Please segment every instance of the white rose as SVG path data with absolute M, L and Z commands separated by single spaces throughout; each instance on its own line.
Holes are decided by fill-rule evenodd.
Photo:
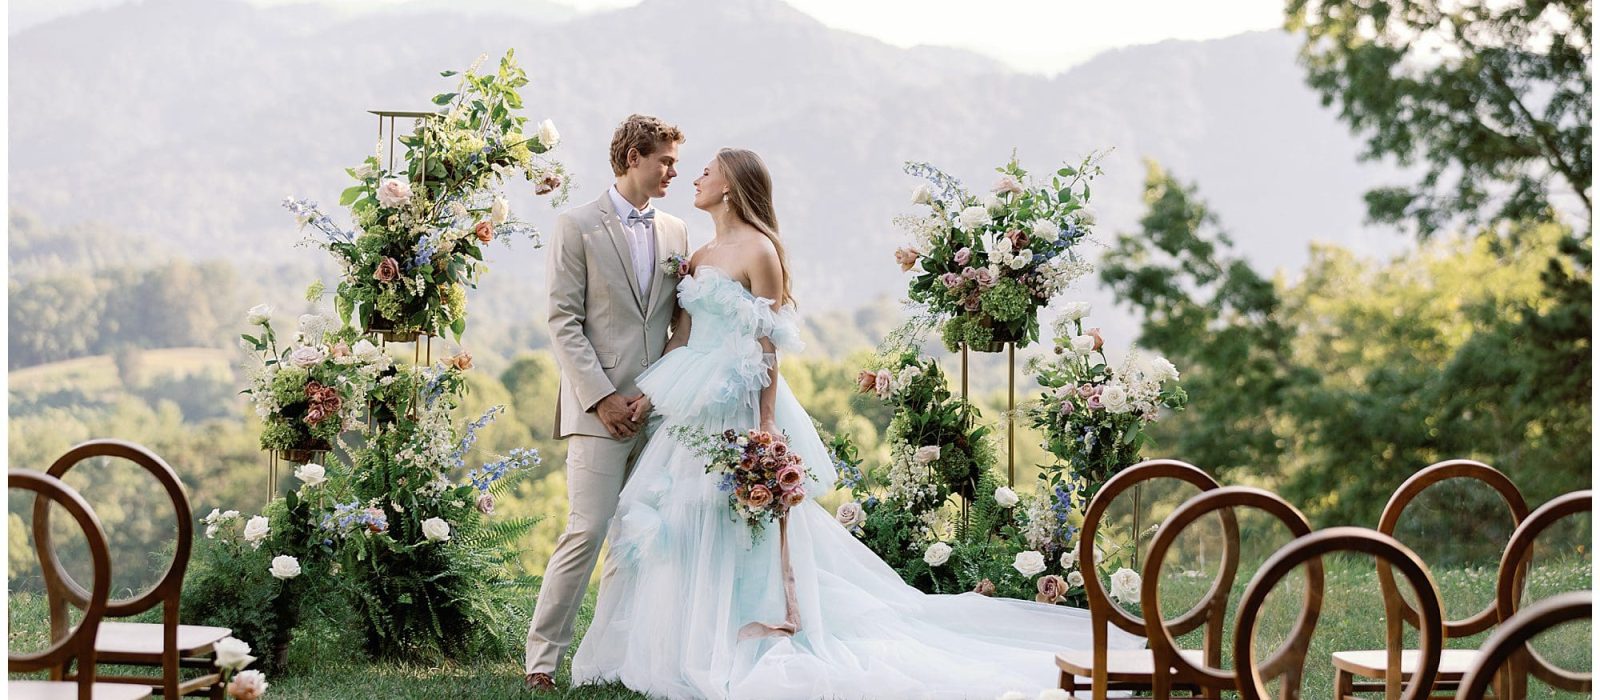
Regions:
M 248 519 L 243 532 L 244 539 L 257 549 L 270 533 L 269 518 L 258 515 Z
M 556 146 L 560 140 L 559 134 L 552 120 L 544 119 L 539 126 L 538 135 L 539 143 L 548 149 Z
M 1180 377 L 1179 372 L 1171 362 L 1165 358 L 1160 356 L 1155 356 L 1148 361 L 1148 369 L 1153 379 L 1159 383 L 1170 381 L 1177 381 Z
M 301 574 L 301 567 L 298 561 L 295 557 L 287 555 L 279 555 L 272 560 L 270 570 L 271 575 L 281 580 L 286 580 L 294 578 Z
M 1141 578 L 1139 574 L 1128 568 L 1124 567 L 1117 570 L 1111 577 L 1111 597 L 1123 603 L 1137 603 L 1140 599 Z
M 1013 566 L 1017 571 L 1027 577 L 1031 578 L 1043 572 L 1047 567 L 1042 553 L 1035 551 L 1025 551 L 1017 554 L 1014 561 Z
M 236 671 L 243 668 L 254 661 L 256 657 L 250 655 L 251 648 L 248 643 L 230 636 L 217 641 L 213 646 L 216 666 L 223 669 Z
M 383 354 L 382 350 L 377 346 L 365 338 L 361 338 L 351 349 L 352 354 L 363 362 L 370 363 L 377 361 Z
M 1067 570 L 1071 569 L 1075 566 L 1077 559 L 1076 549 L 1070 549 L 1063 553 L 1060 559 L 1060 563 L 1063 570 Z
M 422 532 L 429 541 L 440 542 L 448 541 L 450 538 L 450 526 L 446 521 L 438 517 L 433 517 L 421 522 Z
M 1113 413 L 1124 413 L 1130 411 L 1129 397 L 1126 388 L 1117 384 L 1109 384 L 1104 387 L 1101 394 L 1101 401 L 1107 411 Z
M 1019 270 L 1032 262 L 1033 252 L 1028 249 L 1023 249 L 1016 254 L 1009 262 L 1009 267 L 1014 270 Z
M 318 346 L 302 346 L 293 350 L 288 357 L 290 363 L 303 368 L 308 368 L 319 364 L 326 359 L 326 353 Z
M 994 252 L 1001 254 L 1008 254 L 1013 252 L 1014 248 L 1010 238 L 1001 237 L 996 242 L 994 248 Z
M 1020 500 L 1017 494 L 1011 489 L 1007 487 L 998 487 L 994 493 L 994 499 L 1002 508 L 1011 508 L 1017 505 Z
M 936 461 L 940 458 L 941 452 L 941 447 L 937 445 L 923 446 L 917 449 L 913 456 L 913 461 L 918 464 L 925 465 Z
M 863 509 L 860 503 L 854 502 L 848 502 L 839 506 L 836 512 L 836 521 L 846 528 L 854 528 L 864 523 L 866 517 Z
M 370 179 L 377 174 L 376 168 L 371 163 L 364 163 L 353 170 L 352 175 L 356 178 L 362 180 Z
M 491 224 L 498 226 L 508 220 L 510 215 L 510 210 L 508 201 L 502 196 L 496 195 L 493 200 L 491 207 Z
M 1042 690 L 1038 697 L 1038 700 L 1073 700 L 1073 696 L 1066 691 L 1058 688 Z
M 982 203 L 987 213 L 992 214 L 996 214 L 1002 212 L 1005 207 L 1004 202 L 996 195 L 990 194 L 983 198 Z
M 964 229 L 973 230 L 980 228 L 989 224 L 992 220 L 987 210 L 982 206 L 971 206 L 962 210 L 958 218 L 959 222 Z
M 919 184 L 914 189 L 912 193 L 912 204 L 931 205 L 934 201 L 931 189 L 927 184 Z
M 1081 335 L 1072 338 L 1070 342 L 1070 349 L 1075 353 L 1081 356 L 1086 356 L 1093 352 L 1094 344 L 1094 337 L 1089 335 Z
M 1058 240 L 1060 233 L 1060 229 L 1056 223 L 1047 219 L 1041 219 L 1034 222 L 1032 229 L 1033 236 L 1047 242 L 1054 242 Z
M 252 325 L 265 325 L 270 321 L 270 317 L 272 313 L 272 307 L 266 304 L 258 304 L 250 309 L 247 313 L 247 322 Z
M 401 179 L 390 178 L 382 182 L 377 189 L 377 197 L 381 206 L 392 208 L 403 205 L 408 202 L 412 195 L 409 183 Z
M 951 546 L 943 542 L 937 542 L 927 548 L 923 559 L 928 565 L 934 567 L 943 565 L 947 562 L 953 550 Z
M 297 468 L 294 472 L 294 476 L 305 484 L 303 485 L 313 487 L 326 482 L 325 469 L 322 465 L 312 463 L 308 463 Z
M 1020 194 L 1024 191 L 1020 182 L 1014 177 L 1010 175 L 1003 175 L 991 190 L 997 194 L 1003 193 Z
M 1067 575 L 1066 580 L 1070 588 L 1078 588 L 1084 586 L 1084 575 L 1079 571 L 1072 571 Z
M 1089 302 L 1071 302 L 1064 305 L 1063 310 L 1063 317 L 1069 321 L 1078 321 L 1090 315 L 1091 307 Z

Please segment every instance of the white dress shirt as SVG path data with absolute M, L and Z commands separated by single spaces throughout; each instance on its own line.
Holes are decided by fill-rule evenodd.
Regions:
M 637 221 L 630 225 L 629 218 L 631 214 L 642 215 L 653 210 L 647 203 L 645 210 L 638 210 L 622 196 L 614 185 L 609 191 L 613 205 L 621 221 L 621 225 L 628 237 L 632 261 L 641 295 L 648 299 L 650 293 L 656 265 L 655 254 L 655 240 L 653 223 L 645 221 Z

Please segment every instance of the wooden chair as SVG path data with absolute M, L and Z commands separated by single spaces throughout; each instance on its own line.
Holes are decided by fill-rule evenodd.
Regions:
M 1239 608 L 1234 643 L 1235 672 L 1241 700 L 1262 700 L 1268 693 L 1263 677 L 1264 667 L 1253 659 L 1258 623 L 1266 597 L 1284 577 L 1301 564 L 1339 550 L 1372 554 L 1382 566 L 1399 570 L 1416 592 L 1418 607 L 1413 609 L 1419 634 L 1419 649 L 1402 651 L 1400 640 L 1392 639 L 1383 652 L 1383 688 L 1390 700 L 1416 700 L 1430 695 L 1439 674 L 1445 636 L 1445 625 L 1439 591 L 1425 564 L 1412 551 L 1390 536 L 1373 530 L 1353 527 L 1333 527 L 1297 539 L 1271 556 L 1251 580 Z M 1384 592 L 1384 614 L 1391 618 L 1400 613 L 1394 599 Z M 1320 614 L 1322 601 L 1319 596 L 1306 601 L 1314 616 Z M 1336 694 L 1349 695 L 1349 688 L 1336 688 Z
M 65 509 L 84 533 L 93 566 L 93 576 L 82 618 L 73 630 L 52 628 L 52 644 L 43 651 L 31 654 L 8 653 L 8 672 L 51 670 L 52 680 L 8 680 L 5 695 L 14 700 L 64 700 L 74 698 L 81 700 L 137 700 L 151 696 L 150 688 L 96 682 L 96 656 L 94 642 L 107 608 L 111 585 L 110 555 L 102 528 L 96 515 L 80 495 L 58 479 L 36 471 L 15 469 L 8 471 L 8 488 L 35 491 L 37 502 L 47 508 L 52 501 Z M 76 679 L 70 682 L 60 679 L 58 671 L 74 659 L 79 669 Z
M 1428 488 L 1443 481 L 1460 478 L 1476 480 L 1492 488 L 1507 503 L 1515 525 L 1519 525 L 1528 514 L 1528 508 L 1519 490 L 1504 474 L 1482 463 L 1469 460 L 1448 460 L 1422 469 L 1401 484 L 1388 501 L 1381 515 L 1378 531 L 1392 537 L 1404 510 L 1420 494 Z M 1332 655 L 1335 672 L 1335 700 L 1341 700 L 1363 692 L 1386 692 L 1387 682 L 1357 682 L 1357 678 L 1384 679 L 1388 677 L 1390 656 L 1383 650 L 1337 651 Z M 1417 612 L 1404 598 L 1397 587 L 1391 569 L 1380 559 L 1376 570 L 1386 605 L 1393 604 L 1399 614 L 1385 616 L 1386 644 L 1391 650 L 1401 645 L 1405 627 L 1417 625 Z M 1454 692 L 1469 669 L 1476 665 L 1477 651 L 1470 649 L 1446 649 L 1443 653 L 1436 690 Z M 1496 606 L 1492 605 L 1462 620 L 1446 621 L 1443 631 L 1446 639 L 1465 637 L 1481 633 L 1498 622 Z M 1401 655 L 1401 676 L 1409 675 L 1414 652 L 1409 651 Z
M 1496 607 L 1498 619 L 1503 623 L 1514 617 L 1521 601 L 1533 546 L 1541 535 L 1562 519 L 1582 513 L 1592 512 L 1594 495 L 1592 490 L 1582 490 L 1558 496 L 1532 512 L 1515 531 L 1502 555 L 1498 570 Z M 1511 668 L 1505 676 L 1506 684 L 1497 686 L 1496 694 L 1505 694 L 1509 699 L 1526 697 L 1526 678 L 1530 673 L 1552 687 L 1572 693 L 1592 693 L 1592 678 L 1590 674 L 1567 671 L 1549 663 L 1535 650 L 1528 646 L 1524 653 L 1513 654 L 1509 661 Z
M 1173 629 L 1160 616 L 1161 569 L 1164 558 L 1186 528 L 1208 514 L 1220 511 L 1225 529 L 1237 534 L 1236 508 L 1251 507 L 1277 518 L 1296 539 L 1311 534 L 1312 528 L 1304 515 L 1281 497 L 1256 487 L 1230 486 L 1200 493 L 1184 503 L 1163 521 L 1150 548 L 1142 576 L 1141 599 L 1147 610 L 1158 614 L 1145 615 L 1146 635 L 1154 655 L 1172 659 L 1172 670 L 1157 668 L 1151 695 L 1158 700 L 1169 698 L 1171 678 L 1187 678 L 1209 697 L 1221 697 L 1222 691 L 1237 691 L 1238 677 L 1233 670 L 1220 668 L 1220 645 L 1213 647 L 1213 639 L 1222 637 L 1228 592 L 1231 588 L 1234 571 L 1230 571 L 1222 595 L 1203 601 L 1184 616 L 1204 614 L 1208 628 L 1204 658 L 1198 659 L 1179 653 Z M 1307 602 L 1287 641 L 1261 668 L 1266 677 L 1282 677 L 1280 696 L 1283 700 L 1299 699 L 1304 666 L 1323 593 L 1324 575 L 1321 559 L 1312 559 L 1307 565 L 1305 598 Z
M 1585 619 L 1592 619 L 1593 591 L 1573 591 L 1552 596 L 1529 606 L 1502 624 L 1480 650 L 1479 663 L 1469 672 L 1456 696 L 1457 700 L 1483 700 L 1495 676 L 1507 662 L 1519 655 L 1532 651 L 1527 642 L 1539 634 L 1562 624 Z M 1592 686 L 1592 673 L 1579 673 L 1569 677 L 1583 679 L 1586 688 Z M 1518 680 L 1525 684 L 1526 673 Z M 1516 673 L 1514 664 L 1509 672 Z
M 1093 546 L 1104 515 L 1117 496 L 1139 484 L 1158 479 L 1172 479 L 1188 483 L 1205 492 L 1220 487 L 1213 478 L 1194 466 L 1175 460 L 1150 460 L 1127 468 L 1105 483 L 1088 506 L 1081 529 L 1078 554 L 1091 618 L 1093 649 L 1062 652 L 1057 657 L 1061 688 L 1075 695 L 1079 677 L 1090 678 L 1093 700 L 1104 700 L 1111 690 L 1149 690 L 1153 686 L 1156 668 L 1171 669 L 1174 654 L 1205 655 L 1212 664 L 1220 664 L 1220 619 L 1208 626 L 1206 647 L 1203 651 L 1181 650 L 1171 654 L 1165 647 L 1159 654 L 1152 649 L 1108 650 L 1110 625 L 1139 636 L 1145 635 L 1145 621 L 1131 616 L 1109 598 L 1095 570 Z M 1199 606 L 1171 623 L 1171 628 L 1182 635 L 1209 622 L 1216 599 L 1226 600 L 1237 565 L 1237 532 L 1231 529 L 1224 541 L 1222 574 Z M 1182 674 L 1172 677 L 1172 687 L 1193 692 L 1198 687 Z
M 82 461 L 99 457 L 121 458 L 135 463 L 154 476 L 169 497 L 177 516 L 177 542 L 170 566 L 154 587 L 132 600 L 110 601 L 104 616 L 113 618 L 133 616 L 160 605 L 162 609 L 162 623 L 103 622 L 95 642 L 95 654 L 104 663 L 158 667 L 160 676 L 123 675 L 102 677 L 104 681 L 157 687 L 165 698 L 205 694 L 217 699 L 223 695 L 222 677 L 214 665 L 214 643 L 232 634 L 228 628 L 184 625 L 179 623 L 180 594 L 193 540 L 193 519 L 188 502 L 175 471 L 159 457 L 139 445 L 119 440 L 93 440 L 74 447 L 52 464 L 47 473 L 59 479 Z M 47 523 L 42 505 L 35 508 L 34 529 L 48 595 L 53 631 L 65 630 L 68 604 L 81 608 L 88 604 L 88 595 L 64 570 L 49 543 Z M 180 676 L 180 667 L 204 669 L 200 676 L 184 681 Z

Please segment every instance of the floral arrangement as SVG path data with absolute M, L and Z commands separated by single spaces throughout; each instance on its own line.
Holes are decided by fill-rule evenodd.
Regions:
M 811 475 L 798 454 L 788 450 L 787 437 L 760 430 L 750 430 L 742 434 L 730 429 L 720 433 L 703 433 L 685 424 L 671 428 L 670 434 L 708 460 L 706 473 L 720 475 L 719 490 L 727 494 L 731 512 L 736 519 L 743 519 L 757 538 L 768 522 L 777 522 L 805 500 L 806 494 L 803 484 Z
M 983 198 L 969 194 L 957 180 L 927 163 L 908 162 L 906 172 L 928 180 L 913 191 L 913 203 L 929 207 L 927 215 L 899 217 L 895 222 L 912 236 L 913 244 L 896 250 L 895 256 L 903 271 L 921 270 L 910 285 L 909 296 L 943 322 L 941 334 L 946 346 L 954 352 L 963 344 L 980 351 L 995 351 L 1005 341 L 1026 345 L 1039 338 L 1038 312 L 1068 285 L 1091 268 L 1074 253 L 1074 245 L 1089 233 L 1092 222 L 1084 208 L 1090 198 L 1090 181 L 1101 172 L 1094 154 L 1075 167 L 1062 167 L 1045 183 L 1032 183 L 1015 158 L 997 170 L 1001 177 Z
M 689 276 L 690 272 L 690 266 L 688 257 L 680 254 L 676 254 L 665 257 L 660 263 L 660 267 L 662 271 L 666 276 L 676 278 L 681 278 Z
M 1187 402 L 1187 393 L 1178 385 L 1179 371 L 1165 358 L 1131 351 L 1121 363 L 1112 368 L 1103 350 L 1104 342 L 1097 328 L 1085 329 L 1083 321 L 1091 310 L 1086 302 L 1069 303 L 1056 323 L 1054 356 L 1030 363 L 1040 385 L 1046 390 L 1042 399 L 1026 408 L 1032 424 L 1046 435 L 1045 447 L 1060 463 L 1048 471 L 1057 487 L 1067 480 L 1082 488 L 1084 498 L 1091 498 L 1116 472 L 1139 461 L 1139 453 L 1149 438 L 1145 426 L 1160 419 L 1163 410 L 1181 410 Z
M 312 201 L 287 198 L 284 203 L 303 226 L 317 231 L 306 242 L 332 252 L 344 268 L 336 299 L 337 310 L 346 324 L 354 319 L 364 332 L 382 332 L 406 340 L 418 333 L 442 336 L 447 329 L 459 340 L 466 323 L 466 289 L 473 286 L 483 267 L 483 247 L 497 239 L 507 242 L 519 233 L 537 242 L 537 231 L 531 225 L 512 219 L 508 202 L 493 191 L 504 179 L 520 173 L 540 196 L 556 193 L 553 204 L 563 203 L 569 184 L 564 166 L 546 156 L 561 140 L 553 123 L 545 119 L 534 133 L 524 133 L 527 118 L 516 114 L 523 106 L 518 90 L 529 81 L 508 50 L 495 73 L 477 74 L 482 58 L 461 75 L 455 91 L 435 96 L 440 112 L 417 121 L 413 134 L 399 139 L 407 150 L 402 168 L 390 172 L 375 154 L 347 172 L 357 182 L 342 193 L 339 204 L 349 207 L 355 230 L 343 230 Z
M 390 368 L 390 359 L 368 340 L 357 338 L 351 329 L 330 330 L 330 319 L 316 314 L 301 315 L 293 343 L 280 349 L 270 317 L 271 307 L 259 304 L 247 313 L 247 322 L 259 327 L 258 333 L 241 335 L 241 346 L 254 355 L 252 365 L 248 368 L 249 386 L 244 390 L 264 425 L 260 441 L 263 449 L 277 451 L 300 462 L 311 459 L 306 453 L 329 450 L 340 433 L 364 421 L 367 397 L 381 373 Z
M 251 655 L 250 644 L 230 636 L 220 640 L 214 644 L 215 659 L 214 663 L 221 672 L 225 691 L 228 697 L 237 700 L 257 700 L 265 695 L 269 685 L 264 674 L 258 670 L 243 670 L 257 658 Z

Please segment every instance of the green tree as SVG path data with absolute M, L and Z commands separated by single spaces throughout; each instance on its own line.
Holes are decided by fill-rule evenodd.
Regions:
M 1586 220 L 1591 218 L 1591 10 L 1587 0 L 1537 1 L 1500 3 L 1429 0 L 1288 0 L 1287 27 L 1306 36 L 1301 56 L 1310 84 L 1366 142 L 1365 158 L 1394 158 L 1402 165 L 1422 164 L 1425 173 L 1416 185 L 1378 188 L 1366 194 L 1370 216 L 1376 221 L 1412 225 L 1424 238 L 1462 221 L 1468 226 L 1547 217 L 1555 193 L 1564 190 L 1580 200 Z

